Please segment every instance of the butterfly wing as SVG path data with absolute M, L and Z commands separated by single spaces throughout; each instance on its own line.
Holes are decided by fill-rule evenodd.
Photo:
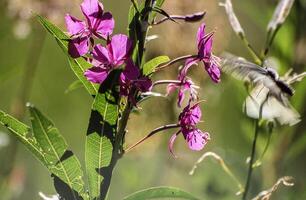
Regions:
M 238 57 L 227 53 L 222 56 L 221 66 L 221 70 L 226 73 L 231 75 L 237 79 L 253 84 L 255 86 L 259 85 L 263 85 L 267 88 L 269 89 L 269 94 L 275 97 L 280 101 L 283 103 L 283 97 L 284 95 L 281 88 L 278 86 L 276 80 L 275 80 L 270 76 L 268 71 L 267 68 L 261 67 L 244 59 L 245 58 Z
M 240 80 L 245 81 L 252 83 L 257 83 L 261 81 L 267 77 L 267 70 L 253 63 L 249 62 L 243 58 L 241 57 L 237 57 L 233 55 L 229 54 L 225 54 L 222 56 L 221 65 L 221 70 L 226 73 L 231 75 Z
M 279 101 L 275 96 L 269 95 L 267 100 L 265 101 L 269 92 L 268 88 L 261 84 L 254 87 L 249 96 L 245 99 L 244 106 L 245 112 L 249 117 L 257 119 L 259 118 L 260 104 L 264 103 L 262 110 L 262 118 L 268 120 L 272 121 L 274 120 L 278 121 L 282 125 L 287 124 L 291 126 L 299 122 L 300 120 L 300 116 L 298 112 L 293 108 L 289 101 L 287 97 L 283 96 L 284 103 Z

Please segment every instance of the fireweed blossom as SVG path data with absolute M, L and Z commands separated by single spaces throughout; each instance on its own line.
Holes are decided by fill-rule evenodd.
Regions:
M 190 58 L 186 60 L 184 68 L 182 69 L 186 74 L 188 70 L 192 65 L 196 64 L 200 61 L 202 61 L 204 65 L 204 67 L 207 72 L 212 80 L 216 83 L 220 82 L 220 77 L 221 73 L 219 67 L 219 60 L 220 60 L 216 55 L 215 57 L 212 53 L 213 32 L 205 35 L 205 28 L 206 26 L 204 22 L 199 28 L 197 34 L 197 39 L 198 53 L 196 57 L 194 58 Z
M 106 48 L 100 44 L 95 45 L 92 52 L 93 59 L 92 60 L 93 67 L 86 70 L 84 74 L 87 79 L 92 82 L 101 84 L 105 80 L 112 69 L 116 68 L 125 63 L 129 56 L 132 50 L 132 42 L 127 36 L 122 34 L 117 34 L 119 35 L 114 35 L 111 39 L 107 41 Z
M 182 133 L 184 137 L 187 142 L 188 146 L 191 150 L 199 151 L 202 150 L 210 138 L 210 136 L 208 132 L 203 132 L 195 126 L 200 122 L 201 116 L 201 110 L 199 104 L 200 103 L 197 103 L 192 106 L 191 107 L 190 102 L 183 110 L 179 116 L 179 122 L 180 130 L 171 136 L 168 147 L 170 152 L 174 155 L 173 150 L 173 145 L 176 138 L 178 134 Z
M 152 86 L 152 82 L 148 77 L 142 76 L 138 67 L 134 65 L 133 61 L 130 59 L 128 59 L 124 70 L 120 75 L 119 83 L 120 85 L 120 94 L 121 96 L 125 96 L 135 105 L 136 105 L 136 101 L 133 95 L 133 90 L 137 90 L 143 92 L 147 92 L 151 90 Z
M 186 74 L 181 71 L 178 76 L 178 81 L 173 81 L 173 82 L 168 84 L 167 89 L 167 95 L 168 95 L 178 89 L 178 105 L 180 108 L 185 97 L 185 92 L 189 92 L 190 96 L 190 100 L 192 100 L 193 101 L 198 99 L 198 94 L 196 89 L 200 88 L 194 84 L 191 79 L 186 76 Z
M 103 5 L 97 0 L 84 0 L 82 4 L 81 3 L 81 8 L 82 12 L 86 19 L 86 22 L 78 19 L 66 13 L 65 19 L 67 30 L 71 37 L 68 47 L 69 54 L 74 58 L 76 58 L 85 55 L 89 50 L 89 42 L 92 41 L 92 37 L 94 36 L 101 39 L 107 39 L 109 35 L 111 35 L 113 31 L 115 23 L 111 13 L 103 11 Z

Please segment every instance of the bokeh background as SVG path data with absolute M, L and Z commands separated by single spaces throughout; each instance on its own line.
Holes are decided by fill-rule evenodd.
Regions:
M 0 0 L 0 109 L 8 112 L 28 123 L 28 115 L 24 110 L 24 102 L 29 101 L 46 113 L 55 123 L 81 161 L 84 162 L 84 142 L 92 99 L 83 88 L 66 93 L 68 87 L 76 78 L 70 69 L 66 58 L 52 37 L 46 34 L 45 30 L 32 17 L 32 13 L 42 14 L 64 29 L 64 13 L 70 13 L 80 17 L 79 0 Z M 168 131 L 153 137 L 121 159 L 115 170 L 110 193 L 110 199 L 120 199 L 133 192 L 149 187 L 163 185 L 179 187 L 204 199 L 241 199 L 234 194 L 238 189 L 234 182 L 222 170 L 216 161 L 208 159 L 201 164 L 193 176 L 187 175 L 195 161 L 206 151 L 212 151 L 221 155 L 238 179 L 244 184 L 247 171 L 246 159 L 250 152 L 254 126 L 253 121 L 245 116 L 242 111 L 242 106 L 246 93 L 242 83 L 223 74 L 221 84 L 214 84 L 209 79 L 201 66 L 192 68 L 190 75 L 196 84 L 201 86 L 200 92 L 201 98 L 207 100 L 202 105 L 204 123 L 200 124 L 201 129 L 210 132 L 212 140 L 202 152 L 189 151 L 182 136 L 176 141 L 175 150 L 180 158 L 174 159 L 167 150 L 167 144 L 172 132 Z M 295 85 L 296 94 L 292 99 L 292 103 L 302 116 L 302 121 L 293 127 L 278 127 L 274 130 L 269 148 L 260 167 L 255 170 L 251 190 L 252 196 L 274 184 L 278 178 L 287 175 L 294 176 L 295 187 L 282 187 L 273 195 L 272 199 L 306 199 L 306 128 L 305 114 L 306 110 L 305 97 L 306 80 Z M 7 137 L 7 131 L 1 127 L 0 134 L 0 199 L 32 200 L 40 199 L 37 193 L 41 191 L 47 194 L 54 194 L 53 183 L 46 169 L 20 144 L 12 138 Z M 276 58 L 280 66 L 278 70 L 282 74 L 292 67 L 297 73 L 305 70 L 306 60 L 306 0 L 296 0 L 289 18 L 279 32 L 276 38 L 270 55 Z M 217 0 L 167 0 L 163 9 L 172 14 L 187 14 L 198 11 L 208 11 L 205 20 L 208 30 L 216 29 L 214 44 L 214 51 L 217 56 L 225 50 L 250 59 L 244 46 L 231 29 L 223 8 L 219 7 Z M 159 39 L 147 45 L 147 59 L 167 53 L 171 58 L 196 52 L 195 35 L 200 23 L 186 24 L 182 23 L 176 24 L 167 23 L 152 28 L 150 33 L 159 35 Z M 140 112 L 132 115 L 128 125 L 127 144 L 131 144 L 156 127 L 164 124 L 176 122 L 179 111 L 176 107 L 176 96 L 172 95 L 168 98 L 156 98 L 145 102 Z M 263 47 L 265 37 L 266 27 L 276 5 L 277 0 L 253 0 L 245 1 L 233 0 L 233 5 L 250 41 L 258 51 Z M 126 33 L 127 17 L 130 0 L 103 0 L 105 9 L 112 12 L 116 22 L 116 33 Z M 153 78 L 175 79 L 177 72 L 177 66 L 168 71 L 157 74 Z M 261 154 L 268 135 L 263 131 L 260 135 L 257 154 Z M 157 91 L 165 93 L 165 88 L 159 87 Z M 8 178 L 8 173 L 12 168 L 12 172 Z

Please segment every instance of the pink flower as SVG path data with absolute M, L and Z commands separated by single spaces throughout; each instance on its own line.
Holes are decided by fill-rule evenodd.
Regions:
M 133 64 L 132 60 L 128 59 L 125 68 L 125 70 L 121 73 L 119 82 L 120 84 L 120 95 L 124 96 L 128 96 L 134 105 L 136 105 L 136 102 L 132 93 L 131 93 L 133 89 L 140 90 L 138 91 L 145 92 L 150 91 L 152 86 L 152 82 L 148 77 L 142 76 L 141 75 L 138 67 Z
M 169 141 L 169 150 L 173 155 L 173 145 L 176 138 L 179 133 L 182 133 L 184 137 L 187 142 L 188 146 L 191 150 L 195 150 L 197 151 L 202 150 L 210 138 L 210 136 L 208 132 L 203 132 L 195 126 L 200 122 L 201 116 L 201 110 L 198 102 L 196 104 L 192 106 L 189 104 L 185 107 L 179 117 L 179 120 L 180 130 L 176 133 L 172 135 Z
M 84 74 L 88 80 L 94 83 L 102 83 L 107 77 L 111 70 L 123 64 L 128 58 L 131 52 L 132 48 L 132 42 L 127 36 L 122 34 L 118 34 L 113 36 L 110 41 L 108 39 L 108 43 L 105 48 L 101 44 L 95 45 L 92 52 L 93 56 L 92 64 L 95 66 L 87 70 L 86 70 Z
M 178 89 L 178 105 L 180 108 L 185 97 L 185 92 L 188 91 L 189 91 L 191 100 L 195 100 L 198 98 L 196 89 L 199 87 L 195 85 L 190 78 L 189 79 L 183 71 L 181 71 L 178 77 L 178 82 L 168 84 L 167 89 L 167 95 L 168 95 Z
M 74 58 L 76 58 L 85 55 L 89 50 L 89 44 L 90 38 L 94 36 L 100 38 L 107 39 L 109 35 L 111 35 L 113 31 L 115 22 L 110 12 L 103 12 L 103 5 L 97 0 L 84 0 L 81 5 L 81 9 L 86 19 L 86 22 L 78 19 L 68 14 L 66 14 L 65 18 L 67 30 L 71 37 L 71 40 L 69 41 L 68 50 L 69 54 Z
M 216 83 L 220 82 L 220 78 L 221 74 L 219 67 L 219 58 L 213 55 L 212 52 L 212 45 L 213 33 L 210 33 L 205 35 L 205 23 L 203 23 L 199 28 L 197 34 L 197 38 L 198 54 L 196 58 L 193 58 L 187 59 L 184 67 L 183 70 L 186 73 L 189 68 L 194 64 L 197 64 L 201 60 L 204 64 L 205 69 L 213 81 Z
M 199 102 L 191 107 L 189 103 L 183 110 L 179 116 L 179 122 L 180 126 L 184 128 L 185 129 L 189 129 L 187 128 L 195 126 L 198 122 L 199 124 L 202 115 L 201 110 L 199 104 Z

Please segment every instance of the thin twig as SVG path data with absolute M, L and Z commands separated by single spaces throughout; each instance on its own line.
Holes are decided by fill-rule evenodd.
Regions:
M 137 142 L 133 145 L 129 147 L 125 150 L 125 153 L 129 152 L 131 150 L 143 142 L 150 137 L 154 135 L 159 132 L 169 129 L 181 127 L 180 126 L 179 124 L 170 124 L 168 125 L 162 126 L 157 128 L 152 131 L 146 136 Z
M 265 190 L 261 192 L 255 197 L 251 200 L 269 200 L 274 192 L 278 189 L 278 188 L 282 183 L 285 186 L 290 187 L 294 186 L 294 183 L 292 182 L 293 178 L 288 176 L 286 176 L 279 179 L 278 180 L 270 189 L 266 190 Z
M 182 56 L 174 59 L 163 65 L 157 67 L 155 71 L 159 71 L 176 63 L 181 61 L 186 60 L 190 58 L 194 58 L 198 56 L 196 55 L 185 55 L 187 56 Z
M 225 163 L 223 159 L 217 154 L 213 152 L 207 152 L 203 154 L 196 162 L 189 173 L 189 175 L 193 175 L 199 163 L 200 164 L 205 158 L 210 157 L 211 157 L 217 160 L 221 166 L 224 171 L 235 181 L 239 189 L 239 191 L 235 194 L 237 195 L 241 194 L 243 191 L 244 190 L 242 184 L 240 182 L 228 167 Z

